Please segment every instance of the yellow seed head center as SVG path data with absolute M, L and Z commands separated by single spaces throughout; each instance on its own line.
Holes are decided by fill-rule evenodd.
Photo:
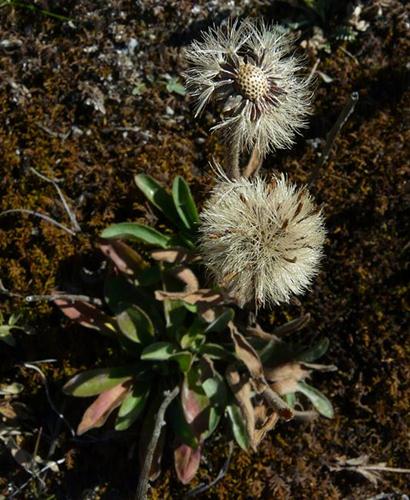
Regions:
M 267 95 L 270 87 L 268 80 L 262 69 L 249 63 L 239 65 L 236 77 L 236 83 L 238 91 L 246 98 L 252 101 L 255 101 Z

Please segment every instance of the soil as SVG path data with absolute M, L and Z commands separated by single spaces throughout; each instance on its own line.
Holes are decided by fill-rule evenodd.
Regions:
M 55 287 L 79 293 L 92 285 L 103 261 L 95 248 L 96 236 L 110 223 L 128 220 L 155 223 L 156 219 L 136 189 L 132 176 L 145 171 L 169 187 L 177 174 L 188 179 L 199 205 L 214 182 L 208 161 L 221 157 L 221 145 L 208 131 L 216 116 L 213 110 L 195 120 L 188 98 L 169 84 L 169 77 L 183 83 L 184 64 L 180 50 L 209 26 L 232 16 L 255 16 L 292 26 L 298 33 L 311 67 L 320 59 L 314 115 L 294 148 L 266 159 L 264 172 L 283 171 L 294 181 L 305 183 L 318 162 L 328 132 L 353 92 L 359 92 L 358 105 L 336 138 L 327 163 L 321 168 L 312 190 L 325 211 L 328 234 L 324 266 L 312 290 L 293 305 L 262 311 L 259 318 L 266 329 L 307 311 L 313 317 L 305 332 L 329 337 L 331 346 L 323 362 L 336 364 L 339 371 L 315 375 L 314 384 L 332 400 L 337 414 L 333 420 L 320 419 L 311 424 L 280 423 L 254 454 L 234 449 L 226 476 L 200 498 L 332 498 L 400 498 L 409 493 L 409 475 L 383 471 L 377 486 L 356 472 L 331 470 L 337 457 L 353 458 L 368 454 L 370 464 L 386 462 L 389 467 L 409 467 L 408 427 L 410 366 L 407 315 L 408 221 L 409 123 L 408 8 L 399 0 L 363 2 L 361 17 L 368 24 L 365 30 L 353 29 L 345 2 L 328 2 L 335 7 L 323 18 L 295 7 L 296 2 L 155 0 L 94 2 L 88 0 L 42 1 L 0 4 L 0 211 L 21 208 L 38 211 L 71 226 L 52 185 L 34 174 L 31 168 L 57 179 L 83 231 L 75 237 L 47 222 L 19 213 L 0 217 L 0 278 L 5 288 L 22 296 L 51 293 Z M 58 472 L 47 473 L 44 486 L 33 480 L 13 498 L 132 499 L 139 478 L 135 446 L 139 428 L 116 434 L 108 426 L 86 438 L 74 438 L 50 406 L 41 375 L 22 364 L 38 360 L 55 359 L 41 364 L 53 403 L 75 428 L 87 403 L 63 396 L 61 385 L 76 371 L 101 365 L 112 355 L 109 343 L 66 320 L 48 301 L 28 302 L 2 295 L 1 309 L 5 316 L 20 310 L 34 335 L 15 332 L 16 347 L 0 343 L 1 383 L 19 382 L 25 387 L 18 400 L 27 406 L 19 425 L 29 434 L 17 442 L 30 452 L 49 460 L 65 459 Z M 198 476 L 188 487 L 178 484 L 169 454 L 164 456 L 163 475 L 153 484 L 152 499 L 183 498 L 194 486 L 214 480 L 227 458 L 228 446 L 220 434 L 208 443 Z M 25 483 L 30 476 L 2 444 L 0 459 L 0 492 L 6 497 Z M 302 19 L 307 22 L 296 28 L 291 23 Z M 322 27 L 324 42 L 319 41 L 318 27 Z

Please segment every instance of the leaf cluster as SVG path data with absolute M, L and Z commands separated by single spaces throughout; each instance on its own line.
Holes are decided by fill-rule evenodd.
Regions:
M 308 398 L 319 413 L 331 418 L 333 412 L 330 402 L 319 392 L 304 381 L 313 369 L 328 369 L 310 362 L 323 355 L 329 345 L 327 339 L 309 346 L 294 345 L 262 330 L 258 325 L 252 328 L 245 324 L 233 299 L 221 288 L 201 288 L 202 272 L 196 237 L 199 221 L 198 212 L 188 185 L 181 177 L 175 178 L 171 194 L 149 176 L 140 173 L 135 179 L 137 186 L 168 223 L 167 229 L 161 231 L 145 225 L 129 222 L 112 225 L 102 232 L 99 246 L 111 264 L 105 279 L 104 304 L 98 308 L 94 301 L 86 302 L 61 295 L 55 301 L 66 316 L 111 338 L 117 345 L 124 363 L 119 366 L 95 369 L 77 374 L 64 387 L 65 393 L 78 397 L 96 397 L 84 414 L 77 430 L 78 435 L 102 426 L 116 409 L 115 430 L 124 431 L 141 419 L 140 459 L 144 459 L 156 414 L 167 391 L 178 386 L 180 395 L 173 401 L 166 414 L 167 428 L 172 431 L 175 465 L 179 479 L 187 484 L 197 472 L 204 443 L 223 421 L 229 426 L 231 434 L 242 449 L 256 449 L 263 436 L 274 426 L 279 418 L 289 419 L 298 414 L 297 396 Z M 165 427 L 156 448 L 151 477 L 156 477 L 165 439 Z M 304 326 L 305 320 L 297 320 L 280 327 L 280 332 L 288 334 Z M 143 249 L 128 245 L 124 240 L 143 245 Z

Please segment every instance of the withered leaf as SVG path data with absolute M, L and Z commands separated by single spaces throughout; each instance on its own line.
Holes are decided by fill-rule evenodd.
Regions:
M 180 444 L 174 451 L 174 460 L 176 473 L 180 481 L 184 484 L 188 484 L 195 476 L 199 467 L 201 456 L 201 448 L 199 447 L 195 449 L 185 444 Z
M 226 371 L 226 378 L 229 385 L 241 410 L 249 440 L 252 448 L 255 449 L 254 443 L 255 441 L 255 417 L 254 410 L 251 399 L 252 397 L 252 387 L 249 381 L 249 374 L 241 378 L 240 374 L 233 365 L 229 365 Z
M 235 352 L 238 358 L 245 364 L 251 375 L 255 379 L 259 380 L 263 379 L 263 369 L 261 361 L 258 354 L 245 338 L 238 330 L 234 324 L 231 322 L 228 324 L 233 342 L 234 342 Z
M 157 249 L 150 252 L 153 259 L 157 261 L 170 263 L 172 264 L 185 262 L 189 256 L 188 252 L 185 248 L 181 247 L 177 247 L 163 250 L 161 249 Z
M 114 387 L 100 394 L 96 400 L 87 408 L 77 429 L 77 435 L 81 435 L 93 428 L 99 428 L 104 424 L 113 410 L 119 406 L 125 397 L 129 389 L 129 384 L 125 382 Z
M 185 290 L 186 293 L 199 291 L 199 282 L 197 278 L 191 269 L 187 267 L 181 267 L 176 269 L 172 274 L 186 285 Z
M 279 419 L 279 414 L 274 410 L 265 406 L 265 404 L 262 404 L 255 407 L 254 411 L 255 415 L 255 427 L 253 447 L 257 448 L 268 432 L 274 428 L 276 424 Z
M 144 260 L 137 252 L 124 242 L 119 240 L 108 240 L 100 239 L 99 247 L 106 257 L 108 257 L 114 264 L 119 271 L 129 276 L 135 276 L 137 272 L 147 268 L 148 264 Z
M 86 327 L 98 330 L 106 334 L 111 335 L 118 329 L 114 319 L 104 313 L 98 308 L 90 303 L 78 300 L 70 300 L 63 298 L 57 298 L 53 301 L 67 317 L 72 320 L 77 322 Z

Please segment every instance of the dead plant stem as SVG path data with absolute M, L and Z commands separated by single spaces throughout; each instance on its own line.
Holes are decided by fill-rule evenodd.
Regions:
M 347 103 L 346 103 L 333 126 L 327 136 L 326 141 L 320 160 L 313 169 L 309 178 L 308 185 L 310 187 L 315 183 L 319 176 L 322 168 L 327 162 L 336 138 L 354 110 L 359 98 L 358 92 L 352 92 Z
M 136 493 L 135 500 L 146 500 L 149 483 L 149 477 L 155 450 L 157 446 L 161 431 L 162 426 L 165 425 L 164 417 L 166 410 L 179 393 L 179 386 L 177 386 L 171 391 L 168 390 L 164 392 L 164 398 L 159 408 L 156 419 L 154 430 L 149 443 L 146 457 L 141 471 Z
M 258 172 L 260 168 L 262 163 L 262 159 L 257 148 L 258 147 L 254 147 L 250 158 L 248 163 L 245 168 L 243 173 L 244 177 L 248 178 L 252 175 L 254 175 Z

